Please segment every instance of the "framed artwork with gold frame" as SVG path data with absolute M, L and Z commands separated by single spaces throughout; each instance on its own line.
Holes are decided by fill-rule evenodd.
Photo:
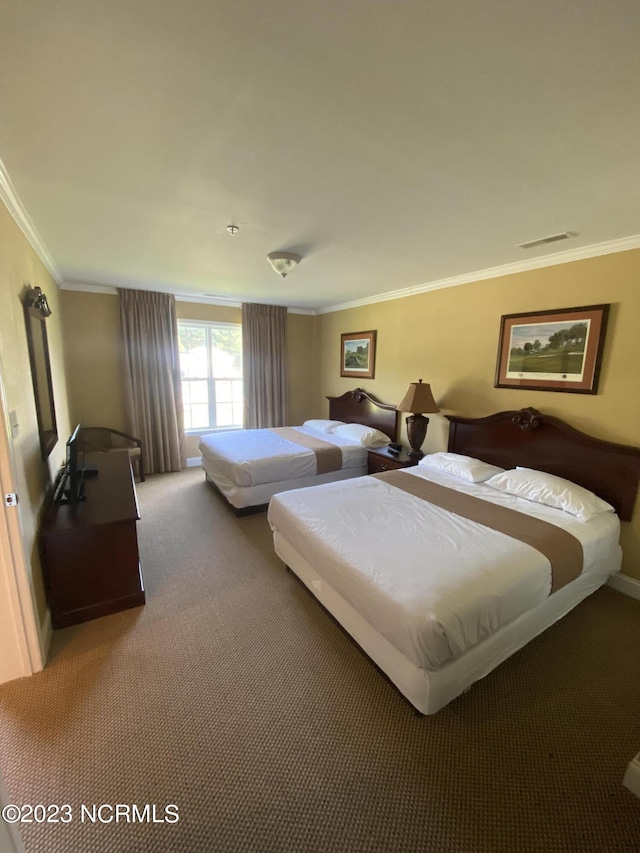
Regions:
M 571 308 L 503 315 L 501 321 L 495 383 L 495 387 L 593 394 L 597 393 L 609 308 L 609 304 L 603 304 Z
M 376 330 L 364 331 L 366 332 L 346 333 L 341 334 L 341 350 L 340 354 L 341 364 L 340 376 L 367 379 L 373 379 L 375 375 L 376 337 Z

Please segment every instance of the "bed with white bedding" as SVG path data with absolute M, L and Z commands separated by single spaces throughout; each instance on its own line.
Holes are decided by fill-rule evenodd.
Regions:
M 451 418 L 450 453 L 426 457 L 417 468 L 274 496 L 268 509 L 276 552 L 418 710 L 428 714 L 437 711 L 580 602 L 620 569 L 619 518 L 630 518 L 637 487 L 640 450 L 592 439 L 530 409 L 475 420 Z M 475 508 L 493 524 L 494 514 L 503 517 L 502 527 L 468 517 L 458 504 Z M 579 564 L 572 575 L 557 574 L 567 553 Z M 520 521 L 534 530 L 534 539 L 515 538 Z M 478 465 L 455 460 L 468 458 L 472 446 Z M 575 487 L 565 486 L 562 475 L 572 474 Z M 601 497 L 590 498 L 595 484 Z M 520 465 L 525 470 L 500 472 Z
M 199 443 L 203 466 L 207 479 L 227 501 L 237 515 L 265 510 L 272 495 L 277 492 L 363 476 L 367 470 L 367 451 L 369 447 L 381 446 L 397 438 L 398 414 L 394 406 L 383 403 L 360 388 L 338 397 L 329 397 L 329 420 L 312 419 L 299 426 L 280 429 L 240 430 L 214 433 L 202 436 Z

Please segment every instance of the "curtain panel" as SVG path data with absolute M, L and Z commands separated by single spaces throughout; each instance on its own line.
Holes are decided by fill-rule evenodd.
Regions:
M 120 329 L 124 363 L 125 403 L 129 432 L 142 440 L 145 472 L 157 473 L 181 470 L 185 463 L 182 397 L 175 298 L 167 294 L 118 288 L 120 311 Z
M 286 307 L 246 303 L 242 307 L 243 375 L 244 397 L 244 427 L 249 429 L 286 426 L 287 410 L 287 386 Z

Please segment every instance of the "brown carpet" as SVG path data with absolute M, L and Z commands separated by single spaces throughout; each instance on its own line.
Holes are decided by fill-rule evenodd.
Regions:
M 621 785 L 627 764 L 640 747 L 640 603 L 607 588 L 600 591 L 436 716 L 420 718 L 273 554 L 265 515 L 236 519 L 204 482 L 201 470 L 190 469 L 179 474 L 154 476 L 139 487 L 141 556 L 148 598 L 145 607 L 56 632 L 50 665 L 39 675 L 0 687 L 0 760 L 13 801 L 20 803 L 70 803 L 74 809 L 72 823 L 22 826 L 28 853 L 106 851 L 328 851 L 444 851 L 526 853 L 530 851 L 630 851 L 640 850 L 640 801 Z M 179 823 L 94 823 L 80 820 L 80 804 L 156 804 L 158 819 L 169 802 L 179 805 Z

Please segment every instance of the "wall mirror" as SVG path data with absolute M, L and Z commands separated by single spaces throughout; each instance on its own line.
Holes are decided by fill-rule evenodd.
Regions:
M 46 319 L 51 313 L 46 297 L 40 288 L 27 288 L 23 301 L 27 338 L 42 455 L 44 459 L 48 457 L 58 440 L 46 324 Z

